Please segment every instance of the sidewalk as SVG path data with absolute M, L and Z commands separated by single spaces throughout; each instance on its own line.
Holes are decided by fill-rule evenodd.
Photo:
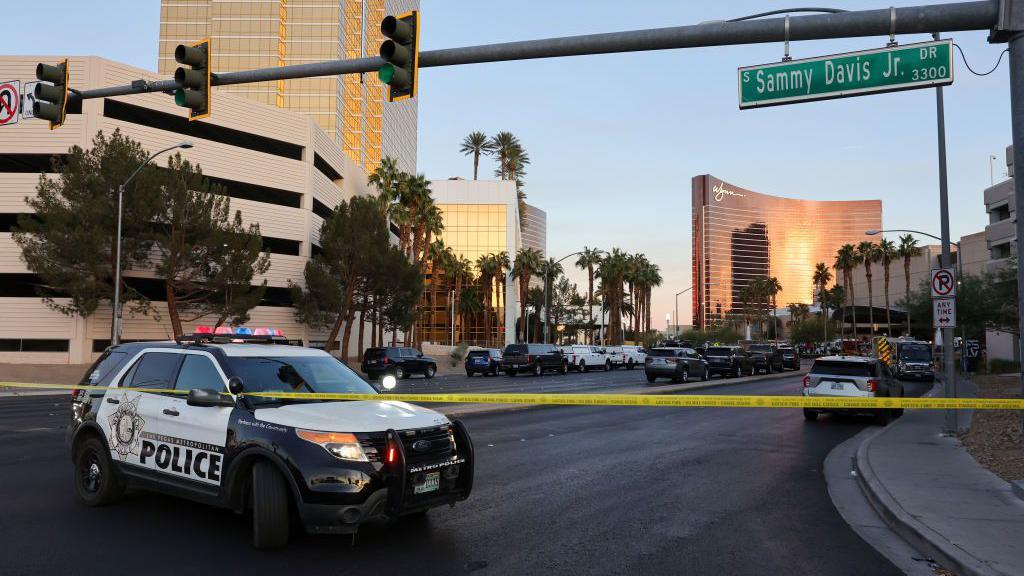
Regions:
M 931 556 L 959 575 L 1024 575 L 1024 502 L 1013 494 L 1010 485 L 979 465 L 956 440 L 941 434 L 944 412 L 940 410 L 907 411 L 904 416 L 863 442 L 857 452 L 855 463 L 860 484 L 867 498 L 889 526 L 905 540 L 922 552 Z

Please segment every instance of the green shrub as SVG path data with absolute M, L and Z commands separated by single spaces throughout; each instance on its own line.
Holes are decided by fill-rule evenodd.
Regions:
M 469 346 L 464 342 L 458 344 L 455 348 L 451 350 L 449 355 L 451 367 L 457 367 L 460 363 L 464 361 L 467 354 Z

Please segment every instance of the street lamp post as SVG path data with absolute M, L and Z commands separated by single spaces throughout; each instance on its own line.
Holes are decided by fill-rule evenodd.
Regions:
M 126 187 L 138 174 L 148 164 L 159 155 L 178 148 L 185 149 L 193 148 L 193 144 L 187 140 L 161 150 L 153 154 L 137 167 L 131 174 L 118 188 L 117 193 L 118 197 L 115 264 L 115 278 L 111 342 L 113 346 L 120 343 L 122 316 L 120 301 L 121 269 L 121 262 L 123 195 Z
M 693 286 L 691 286 L 675 294 L 675 313 L 676 325 L 675 334 L 678 338 L 679 332 L 679 325 L 678 318 L 679 320 L 678 311 L 678 296 L 693 289 Z
M 948 236 L 945 240 L 932 234 L 915 230 L 897 229 L 889 229 L 887 230 L 869 230 L 864 233 L 871 236 L 887 232 L 901 232 L 922 235 L 943 242 L 943 265 L 947 267 L 951 258 L 948 249 L 949 244 L 955 245 L 957 249 L 957 269 L 958 283 L 963 281 L 963 261 L 964 255 L 959 242 L 952 241 Z M 943 339 L 943 358 L 947 397 L 958 397 L 955 379 L 955 372 L 953 358 L 953 329 L 945 328 L 942 335 Z M 955 409 L 948 409 L 946 421 L 948 431 L 955 433 L 958 429 L 957 414 Z M 961 334 L 963 350 L 962 355 L 966 350 L 966 329 L 961 318 Z M 905 296 L 909 299 L 909 293 Z

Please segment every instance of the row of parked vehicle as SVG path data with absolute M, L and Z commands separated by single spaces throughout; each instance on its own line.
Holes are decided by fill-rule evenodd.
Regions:
M 790 346 L 779 346 L 766 343 L 749 345 L 746 349 L 740 346 L 708 346 L 698 349 L 682 346 L 671 346 L 656 348 L 649 351 L 645 365 L 645 371 L 648 382 L 653 383 L 660 377 L 668 378 L 675 382 L 686 382 L 691 377 L 698 377 L 702 380 L 707 380 L 712 376 L 717 374 L 723 377 L 737 377 L 759 373 L 781 372 L 787 369 L 800 370 L 800 357 L 798 351 Z
M 609 371 L 621 367 L 631 370 L 638 366 L 642 366 L 646 357 L 645 351 L 640 346 L 613 346 L 603 347 L 587 345 L 578 345 L 556 346 L 552 344 L 509 344 L 503 349 L 470 350 L 464 362 L 467 377 L 475 374 L 492 375 L 503 373 L 508 376 L 515 376 L 521 373 L 530 373 L 538 376 L 546 372 L 554 372 L 566 374 L 570 371 L 585 372 L 592 370 Z

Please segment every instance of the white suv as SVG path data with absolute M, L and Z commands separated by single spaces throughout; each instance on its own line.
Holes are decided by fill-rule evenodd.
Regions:
M 606 371 L 610 370 L 612 366 L 611 362 L 606 354 L 599 348 L 595 346 L 585 345 L 570 345 L 561 347 L 561 351 L 568 361 L 570 367 L 580 372 L 584 372 L 591 369 L 598 369 Z
M 803 379 L 802 395 L 807 397 L 904 397 L 904 390 L 900 381 L 893 376 L 886 364 L 873 357 L 851 356 L 826 356 L 815 359 L 810 371 Z M 902 416 L 903 409 L 879 409 L 869 410 L 847 409 L 833 410 L 805 408 L 803 412 L 807 420 L 816 420 L 819 414 L 827 411 L 838 412 L 868 412 L 873 414 L 879 424 L 886 425 L 892 418 Z
M 610 346 L 606 349 L 613 368 L 624 367 L 630 370 L 637 366 L 644 366 L 647 355 L 642 346 L 628 345 Z

